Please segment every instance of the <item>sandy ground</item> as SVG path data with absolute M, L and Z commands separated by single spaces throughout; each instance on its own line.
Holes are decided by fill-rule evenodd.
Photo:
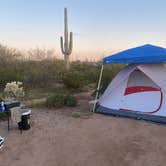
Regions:
M 87 119 L 75 118 L 71 116 L 71 112 L 81 108 L 82 105 L 87 106 L 87 96 L 82 101 L 80 106 L 72 109 L 66 108 L 58 110 L 34 109 L 31 119 L 32 127 L 30 131 L 24 131 L 22 135 L 14 126 L 10 132 L 7 132 L 6 122 L 1 122 L 0 133 L 7 138 L 5 147 L 0 153 L 0 166 L 145 166 L 164 166 L 166 162 L 166 126 L 140 121 L 128 119 L 111 117 L 98 114 L 94 114 Z

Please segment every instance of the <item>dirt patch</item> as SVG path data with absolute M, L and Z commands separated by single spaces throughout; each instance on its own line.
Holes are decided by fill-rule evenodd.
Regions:
M 71 116 L 71 112 L 79 110 L 81 104 L 76 108 L 65 108 L 57 110 L 37 109 L 33 109 L 33 113 L 31 118 L 32 122 L 32 126 L 31 130 L 23 132 L 21 135 L 15 126 L 10 132 L 7 132 L 7 122 L 0 122 L 0 133 L 7 138 L 5 148 L 0 153 L 0 165 L 3 166 L 38 166 L 105 166 L 138 166 L 142 165 L 151 166 L 158 166 L 156 165 L 164 166 L 166 161 L 166 140 L 165 142 L 166 134 L 166 126 L 128 119 L 111 117 L 98 114 L 94 114 L 85 119 L 79 118 L 74 118 Z M 88 100 L 85 98 L 83 102 L 86 108 Z

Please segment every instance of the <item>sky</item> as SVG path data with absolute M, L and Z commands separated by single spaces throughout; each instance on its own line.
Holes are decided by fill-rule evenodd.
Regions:
M 42 48 L 50 49 L 54 48 L 57 53 L 61 55 L 60 48 L 60 36 L 64 34 L 64 12 L 63 14 L 64 7 L 67 7 L 69 20 L 69 31 L 74 32 L 73 51 L 72 55 L 78 58 L 85 57 L 89 59 L 97 58 L 111 54 L 119 51 L 125 49 L 145 44 L 147 43 L 166 47 L 166 1 L 164 0 L 0 0 L 0 43 L 23 50 L 39 47 Z

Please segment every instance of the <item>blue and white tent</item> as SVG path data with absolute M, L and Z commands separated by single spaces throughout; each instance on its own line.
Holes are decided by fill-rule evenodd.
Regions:
M 99 113 L 109 114 L 111 115 L 129 117 L 140 119 L 148 120 L 162 123 L 166 123 L 166 65 L 162 62 L 166 62 L 166 49 L 161 47 L 150 45 L 146 45 L 130 49 L 121 52 L 107 57 L 103 59 L 103 64 L 129 64 L 123 70 L 118 73 L 109 85 L 102 96 L 99 98 L 98 103 L 95 107 L 95 111 Z M 101 71 L 98 88 L 99 90 L 102 75 Z

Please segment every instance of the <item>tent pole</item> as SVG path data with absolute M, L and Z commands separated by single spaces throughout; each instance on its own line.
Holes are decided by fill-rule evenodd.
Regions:
M 96 93 L 95 100 L 93 108 L 93 112 L 95 112 L 96 105 L 99 93 L 101 82 L 102 77 L 103 73 L 104 65 L 102 63 L 102 65 L 99 78 L 97 89 Z

